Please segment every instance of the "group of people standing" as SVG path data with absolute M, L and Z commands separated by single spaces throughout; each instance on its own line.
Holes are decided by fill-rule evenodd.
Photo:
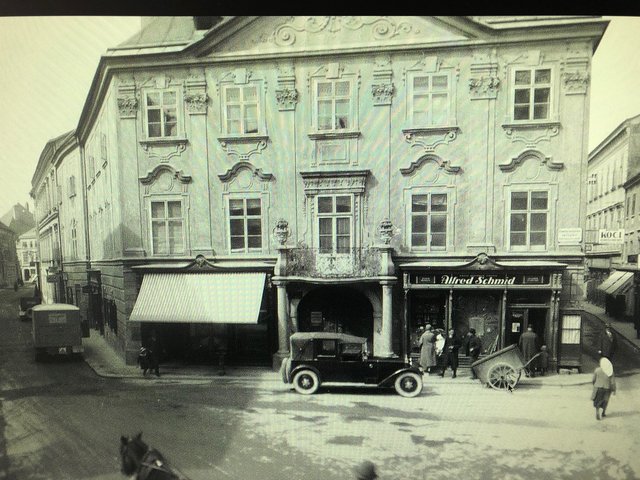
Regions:
M 476 335 L 475 329 L 471 328 L 468 333 L 464 341 L 458 337 L 452 328 L 445 337 L 444 330 L 440 329 L 433 330 L 432 325 L 428 324 L 424 326 L 424 331 L 419 338 L 418 342 L 420 349 L 420 356 L 419 365 L 421 370 L 428 374 L 434 373 L 439 370 L 440 377 L 443 377 L 448 368 L 451 368 L 452 374 L 452 378 L 456 378 L 459 362 L 458 357 L 460 348 L 465 347 L 467 356 L 469 356 L 472 363 L 478 359 L 482 349 L 482 344 L 480 339 Z M 475 375 L 472 369 L 472 375 L 475 379 Z

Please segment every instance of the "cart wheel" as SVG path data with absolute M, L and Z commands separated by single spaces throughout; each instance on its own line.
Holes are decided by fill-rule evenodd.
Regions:
M 516 369 L 509 365 L 504 363 L 500 363 L 493 366 L 488 373 L 488 384 L 493 388 L 499 390 L 505 390 L 514 388 L 519 380 L 522 371 Z

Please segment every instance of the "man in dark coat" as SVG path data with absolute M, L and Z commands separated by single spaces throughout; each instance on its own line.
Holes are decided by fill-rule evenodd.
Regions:
M 458 358 L 459 349 L 462 347 L 462 342 L 458 336 L 456 336 L 454 330 L 452 329 L 448 332 L 443 351 L 443 355 L 445 355 L 445 363 L 441 375 L 442 378 L 448 367 L 450 366 L 452 370 L 452 378 L 457 378 Z
M 613 356 L 615 352 L 617 345 L 617 341 L 615 335 L 612 330 L 610 324 L 607 324 L 603 332 L 601 333 L 599 347 L 599 354 L 604 357 L 608 358 L 609 360 L 613 360 Z
M 519 342 L 519 346 L 524 358 L 525 363 L 528 363 L 538 352 L 538 339 L 537 335 L 533 330 L 531 325 L 529 325 L 526 331 L 520 337 Z M 527 376 L 533 376 L 533 367 L 527 371 Z
M 480 354 L 482 349 L 482 343 L 480 339 L 476 335 L 476 331 L 473 327 L 469 330 L 468 343 L 468 355 L 470 359 L 470 364 L 478 360 Z M 471 378 L 475 379 L 477 378 L 473 369 L 471 369 Z

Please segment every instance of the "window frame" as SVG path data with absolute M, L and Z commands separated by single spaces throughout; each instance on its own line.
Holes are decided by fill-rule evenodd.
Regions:
M 451 72 L 446 71 L 424 72 L 419 71 L 411 72 L 408 76 L 408 88 L 407 95 L 409 114 L 409 122 L 412 128 L 422 129 L 447 127 L 452 125 L 452 104 L 454 92 L 453 89 Z M 446 110 L 445 121 L 442 123 L 435 123 L 432 121 L 433 103 L 433 91 L 432 87 L 433 77 L 443 76 L 447 78 L 446 99 Z M 417 123 L 415 118 L 416 114 L 416 101 L 415 80 L 421 78 L 428 78 L 429 82 L 427 115 L 429 120 L 427 123 Z M 434 93 L 442 93 L 438 91 Z
M 188 220 L 186 200 L 183 195 L 155 195 L 148 198 L 147 209 L 148 214 L 149 242 L 150 250 L 152 256 L 174 256 L 186 254 L 188 250 L 187 229 Z M 181 214 L 181 218 L 182 250 L 173 252 L 169 251 L 169 234 L 168 223 L 172 220 L 174 220 L 178 217 L 168 217 L 168 202 L 180 202 Z M 164 211 L 165 215 L 163 218 L 166 230 L 165 236 L 165 240 L 167 247 L 167 252 L 156 252 L 154 245 L 154 220 L 159 221 L 153 218 L 153 203 L 164 203 Z
M 511 70 L 510 78 L 509 107 L 509 113 L 508 117 L 516 124 L 541 123 L 554 122 L 556 109 L 555 106 L 555 90 L 556 92 L 555 67 L 551 65 L 523 66 L 514 66 Z M 535 80 L 535 73 L 540 70 L 549 70 L 549 83 L 541 85 L 537 88 L 549 88 L 548 105 L 548 115 L 544 118 L 535 118 L 535 93 L 536 87 Z M 529 96 L 528 106 L 529 110 L 528 118 L 524 119 L 516 119 L 515 111 L 516 105 L 516 90 L 524 90 L 525 86 L 516 86 L 516 78 L 517 72 L 526 71 L 531 73 L 530 82 L 528 86 Z
M 237 195 L 227 196 L 225 200 L 227 237 L 226 240 L 229 254 L 248 253 L 262 253 L 265 248 L 265 202 L 260 194 L 252 194 L 250 195 Z M 231 224 L 231 219 L 243 218 L 243 241 L 244 245 L 242 249 L 232 248 L 232 237 Z M 255 220 L 257 217 L 260 221 L 260 247 L 249 247 L 249 237 L 248 224 L 249 220 Z M 247 200 L 257 200 L 260 204 L 260 216 L 248 215 Z M 231 216 L 231 201 L 243 200 L 243 216 Z
M 351 255 L 355 247 L 355 201 L 353 193 L 341 192 L 330 193 L 319 193 L 314 197 L 315 213 L 314 223 L 315 231 L 314 239 L 317 247 L 318 255 L 327 256 L 344 256 Z M 338 219 L 343 219 L 348 217 L 349 233 L 349 245 L 347 253 L 338 251 L 338 237 L 343 235 L 338 234 Z M 331 251 L 323 251 L 321 245 L 321 232 L 320 227 L 321 219 L 326 219 L 331 218 Z M 336 199 L 339 197 L 349 197 L 349 212 L 337 212 L 337 204 Z M 319 203 L 321 198 L 332 198 L 332 212 L 319 212 Z
M 142 106 L 144 135 L 146 141 L 157 141 L 157 142 L 181 139 L 183 135 L 183 121 L 182 98 L 179 86 L 170 86 L 165 88 L 152 88 L 144 89 L 142 93 L 143 102 Z M 161 114 L 160 117 L 161 135 L 157 136 L 151 136 L 149 129 L 149 115 L 148 94 L 159 93 L 162 98 L 159 109 Z M 165 121 L 163 113 L 164 101 L 164 93 L 174 93 L 175 97 L 175 114 L 176 118 L 175 135 L 164 135 L 165 127 Z
M 408 211 L 408 242 L 411 251 L 438 252 L 447 252 L 450 241 L 450 197 L 449 192 L 436 189 L 431 189 L 426 191 L 414 191 L 410 193 L 407 207 Z M 434 217 L 444 217 L 445 221 L 444 246 L 438 246 L 434 247 L 432 244 L 432 221 Z M 426 245 L 414 245 L 414 235 L 418 234 L 414 232 L 413 223 L 413 218 L 418 217 L 426 217 L 427 232 L 425 232 L 426 240 Z M 444 213 L 438 212 L 434 214 L 432 211 L 432 201 L 433 195 L 444 195 L 446 200 L 446 209 Z M 427 196 L 427 212 L 413 212 L 413 199 L 418 196 Z
M 534 185 L 530 186 L 520 185 L 513 185 L 507 192 L 507 202 L 506 229 L 507 233 L 506 238 L 509 251 L 530 252 L 550 251 L 551 247 L 550 242 L 551 238 L 552 212 L 551 204 L 552 202 L 552 193 L 550 189 L 542 185 Z M 545 239 L 544 246 L 531 245 L 531 213 L 546 213 Z M 526 230 L 524 231 L 526 240 L 525 245 L 513 245 L 512 240 L 512 233 L 511 222 L 512 216 L 515 212 L 520 213 L 526 213 Z M 547 194 L 547 207 L 543 210 L 540 209 L 532 210 L 531 205 L 531 195 L 535 192 L 543 192 Z M 527 192 L 527 207 L 526 211 L 520 210 L 513 210 L 512 205 L 512 195 L 515 193 L 524 193 Z
M 359 127 L 358 122 L 357 110 L 358 94 L 355 78 L 348 76 L 342 76 L 338 78 L 319 77 L 313 78 L 311 95 L 312 101 L 312 125 L 315 132 L 322 134 L 334 134 L 338 135 L 358 131 Z M 321 83 L 331 83 L 332 87 L 331 103 L 332 107 L 331 109 L 332 113 L 331 122 L 332 128 L 328 129 L 324 129 L 320 128 L 319 115 L 320 114 L 319 103 L 321 99 L 318 94 L 318 88 Z M 337 119 L 336 104 L 340 100 L 348 100 L 348 115 L 349 123 L 347 127 L 343 128 L 336 128 Z M 344 96 L 335 96 L 336 84 L 342 82 L 346 82 L 349 86 L 348 94 Z
M 226 136 L 240 137 L 249 136 L 264 135 L 265 130 L 264 123 L 264 116 L 262 111 L 264 100 L 262 96 L 262 90 L 261 85 L 257 82 L 249 82 L 241 84 L 231 83 L 222 84 L 222 90 L 220 99 L 222 112 L 222 130 Z M 240 94 L 244 99 L 244 89 L 249 87 L 254 88 L 256 95 L 255 107 L 256 107 L 256 132 L 246 132 L 246 120 L 244 115 L 247 102 L 241 100 L 237 103 L 240 107 L 240 120 L 241 132 L 233 132 L 229 131 L 228 124 L 229 119 L 228 110 L 229 104 L 227 100 L 227 90 L 235 88 L 240 89 Z M 236 104 L 232 102 L 231 106 Z

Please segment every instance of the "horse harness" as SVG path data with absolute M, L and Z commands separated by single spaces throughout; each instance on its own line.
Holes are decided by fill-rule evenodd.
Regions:
M 165 462 L 161 454 L 154 449 L 149 449 L 142 458 L 139 465 L 137 479 L 142 480 L 146 479 L 153 471 L 160 471 L 168 475 L 172 478 L 179 480 L 185 480 L 186 478 L 178 473 Z

